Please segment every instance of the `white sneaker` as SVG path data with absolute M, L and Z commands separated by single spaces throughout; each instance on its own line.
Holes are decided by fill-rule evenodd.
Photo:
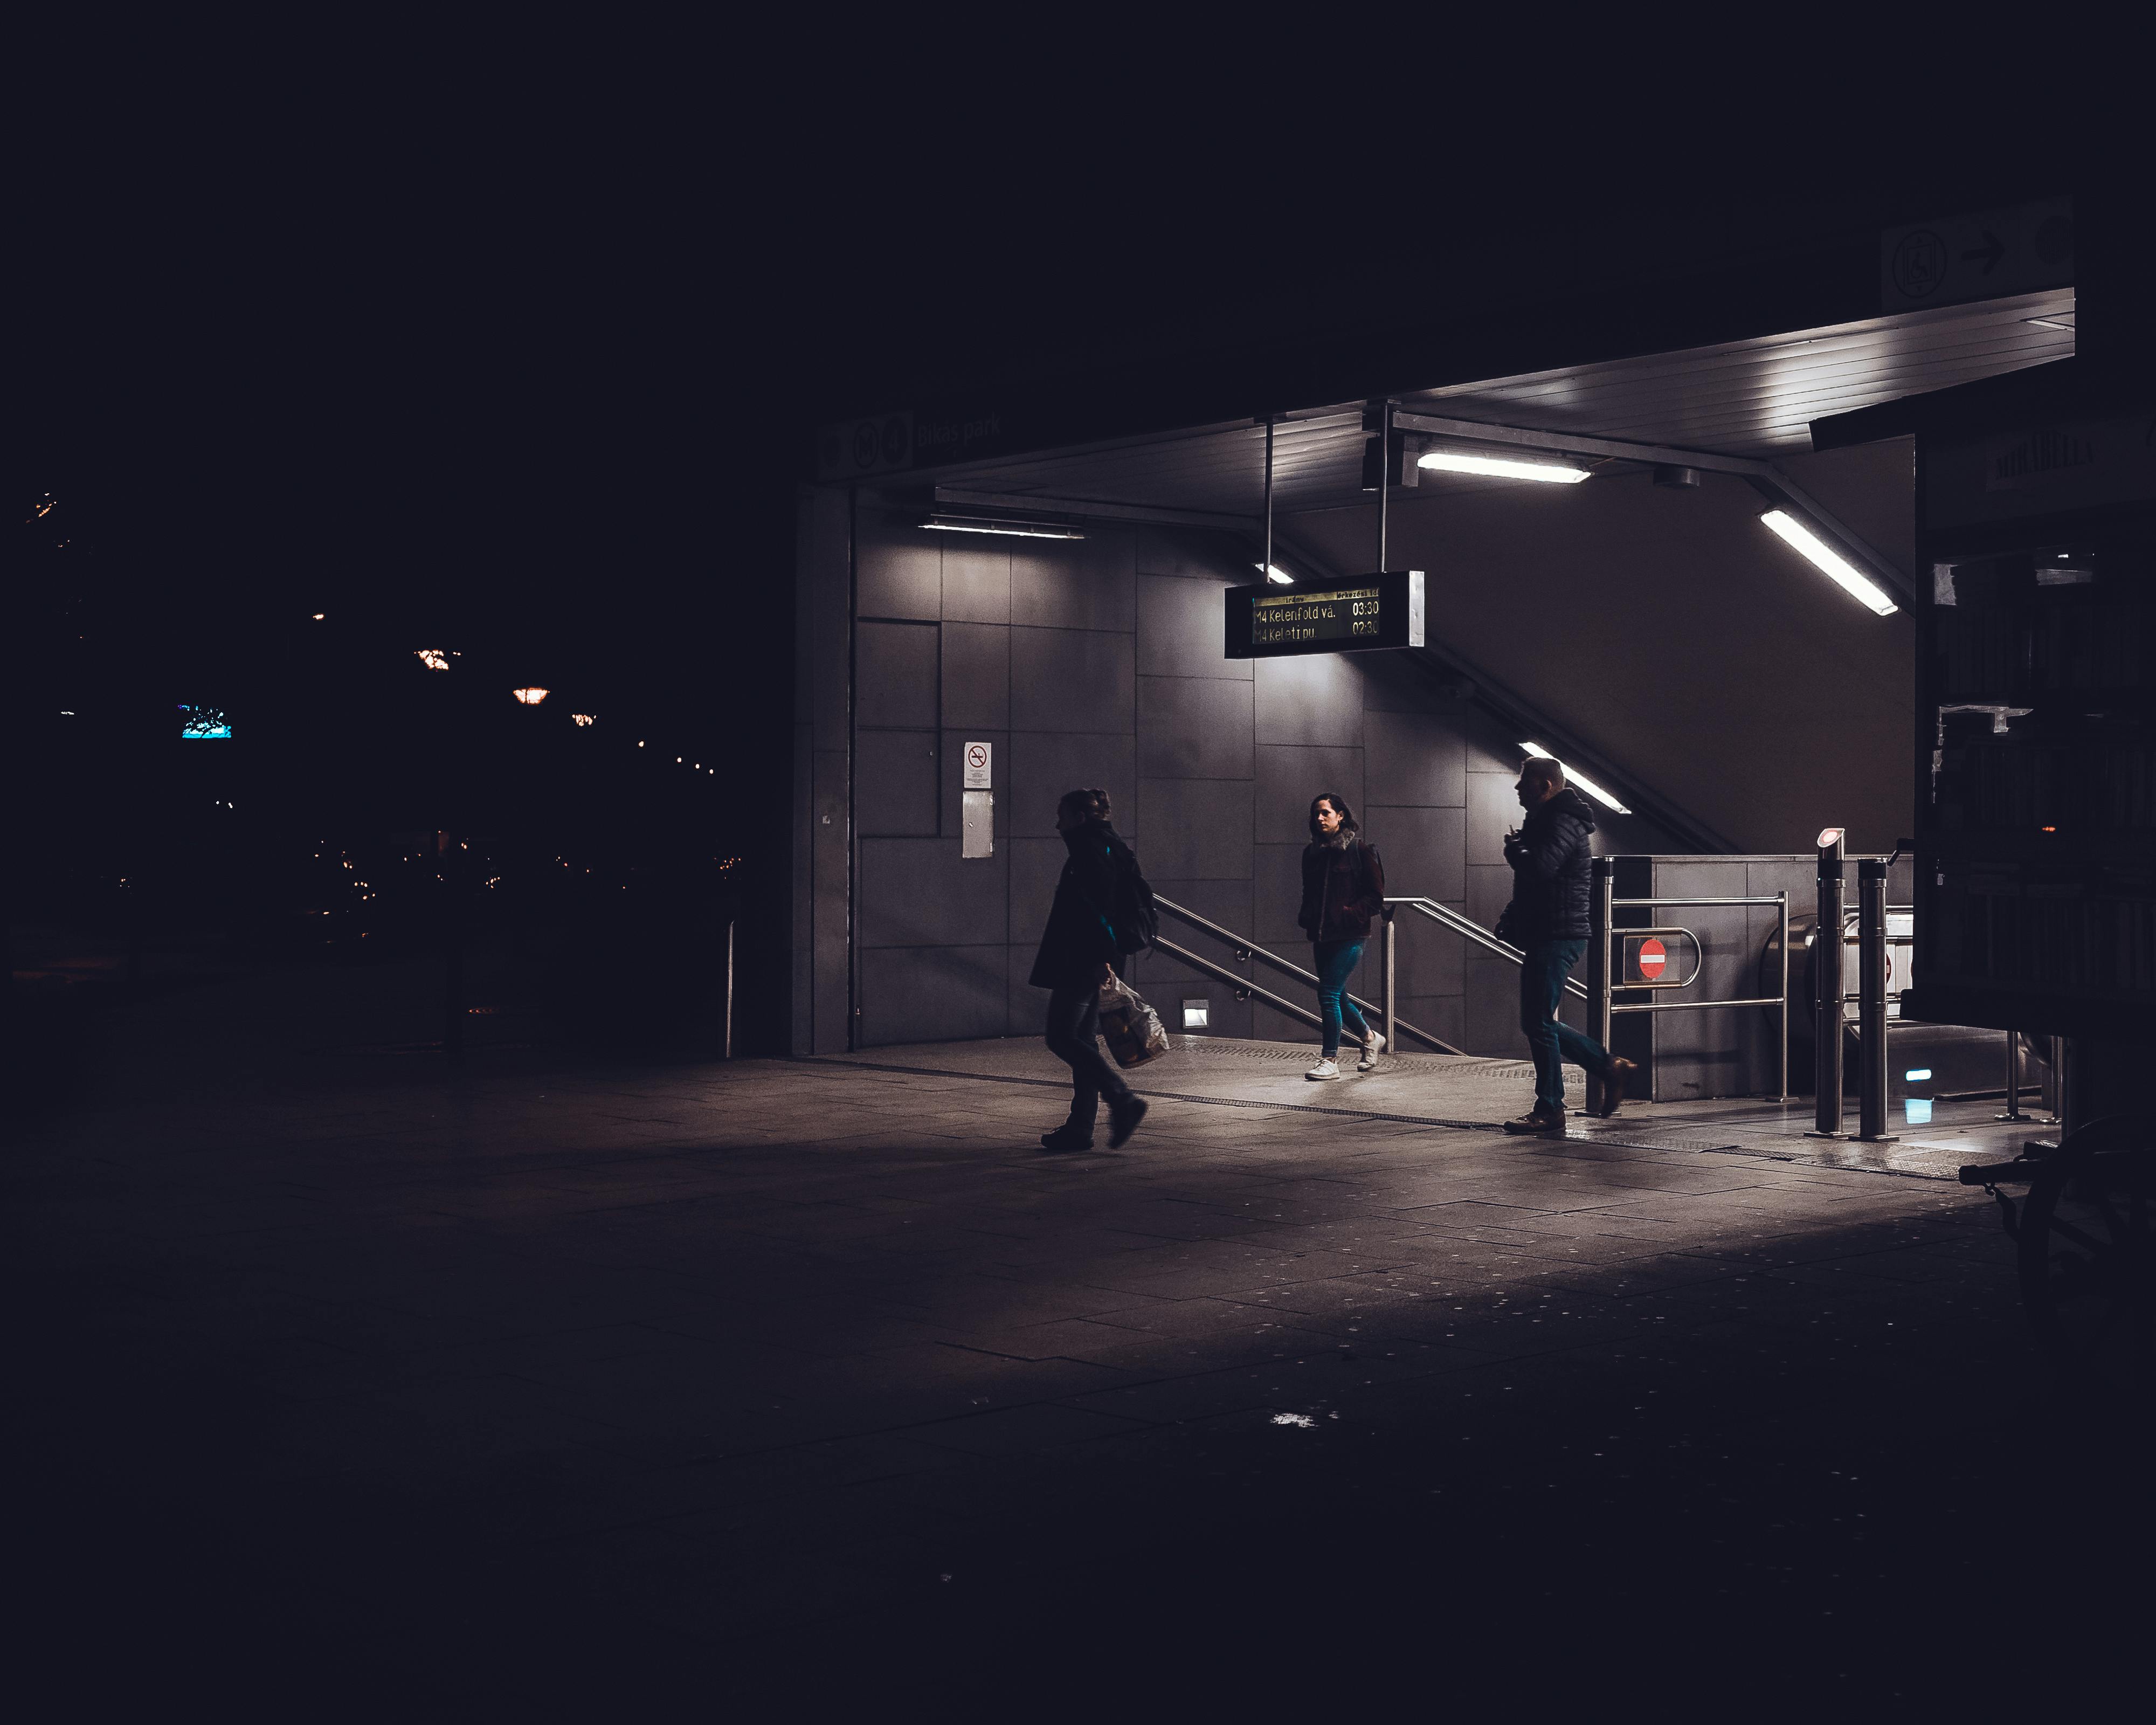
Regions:
M 1332 1058 L 1322 1058 L 1319 1061 L 1306 1073 L 1306 1078 L 1312 1081 L 1325 1081 L 1337 1079 L 1341 1076 L 1337 1060 Z
M 1386 1039 L 1383 1034 L 1372 1029 L 1369 1033 L 1369 1040 L 1363 1045 L 1358 1066 L 1359 1071 L 1367 1072 L 1375 1069 L 1378 1064 L 1378 1057 L 1386 1045 Z

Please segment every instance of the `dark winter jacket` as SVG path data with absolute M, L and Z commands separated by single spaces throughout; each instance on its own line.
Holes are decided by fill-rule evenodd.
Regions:
M 1587 938 L 1590 934 L 1589 908 L 1593 832 L 1596 824 L 1591 805 L 1578 790 L 1568 787 L 1529 811 L 1517 835 L 1507 839 L 1504 855 L 1514 874 L 1513 894 L 1498 927 L 1502 937 L 1522 947 L 1531 942 Z
M 1104 965 L 1113 964 L 1143 943 L 1132 927 L 1133 880 L 1141 873 L 1137 856 L 1106 821 L 1095 821 L 1062 834 L 1070 854 L 1061 874 L 1029 981 L 1036 988 L 1081 988 L 1101 979 Z
M 1367 940 L 1373 917 L 1382 914 L 1385 890 L 1382 860 L 1376 848 L 1352 835 L 1344 845 L 1317 841 L 1306 846 L 1302 857 L 1302 899 L 1297 922 L 1315 942 Z

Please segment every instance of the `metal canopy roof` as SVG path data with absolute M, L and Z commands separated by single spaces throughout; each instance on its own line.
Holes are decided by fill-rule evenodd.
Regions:
M 2074 350 L 2074 292 L 2068 289 L 1444 388 L 1397 397 L 1401 408 L 1497 424 L 1759 459 L 1808 450 L 1810 420 L 2070 357 Z M 1095 446 L 947 468 L 932 475 L 941 485 L 972 492 L 1249 517 L 1262 510 L 1264 429 L 1246 421 Z M 1361 503 L 1362 404 L 1356 402 L 1301 412 L 1276 426 L 1275 510 L 1281 514 Z M 1448 491 L 1478 484 L 1447 478 Z

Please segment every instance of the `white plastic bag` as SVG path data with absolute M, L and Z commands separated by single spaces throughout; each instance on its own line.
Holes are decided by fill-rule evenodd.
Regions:
M 1111 973 L 1101 983 L 1097 1001 L 1101 1030 L 1111 1055 L 1120 1066 L 1128 1068 L 1142 1065 L 1170 1050 L 1169 1038 L 1158 1014 L 1126 983 Z

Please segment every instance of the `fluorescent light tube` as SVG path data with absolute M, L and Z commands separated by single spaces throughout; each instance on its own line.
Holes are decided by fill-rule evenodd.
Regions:
M 1606 791 L 1569 767 L 1565 767 L 1564 771 L 1568 784 L 1574 786 L 1617 813 L 1629 814 L 1632 812 Z M 1537 758 L 1556 758 L 1546 749 L 1533 742 L 1523 742 L 1518 746 L 1529 756 Z
M 1294 577 L 1276 566 L 1260 563 L 1252 565 L 1264 572 L 1269 582 L 1280 584 L 1293 584 Z
M 1787 511 L 1774 508 L 1760 516 L 1763 522 L 1853 597 L 1881 617 L 1894 614 L 1899 608 L 1887 593 Z
M 1086 536 L 1083 532 L 1056 524 L 943 516 L 934 516 L 917 524 L 924 530 L 947 531 L 1064 540 L 1081 540 Z
M 1574 484 L 1591 476 L 1588 469 L 1551 462 L 1531 461 L 1450 451 L 1435 451 L 1421 455 L 1418 465 L 1425 469 L 1555 483 Z

